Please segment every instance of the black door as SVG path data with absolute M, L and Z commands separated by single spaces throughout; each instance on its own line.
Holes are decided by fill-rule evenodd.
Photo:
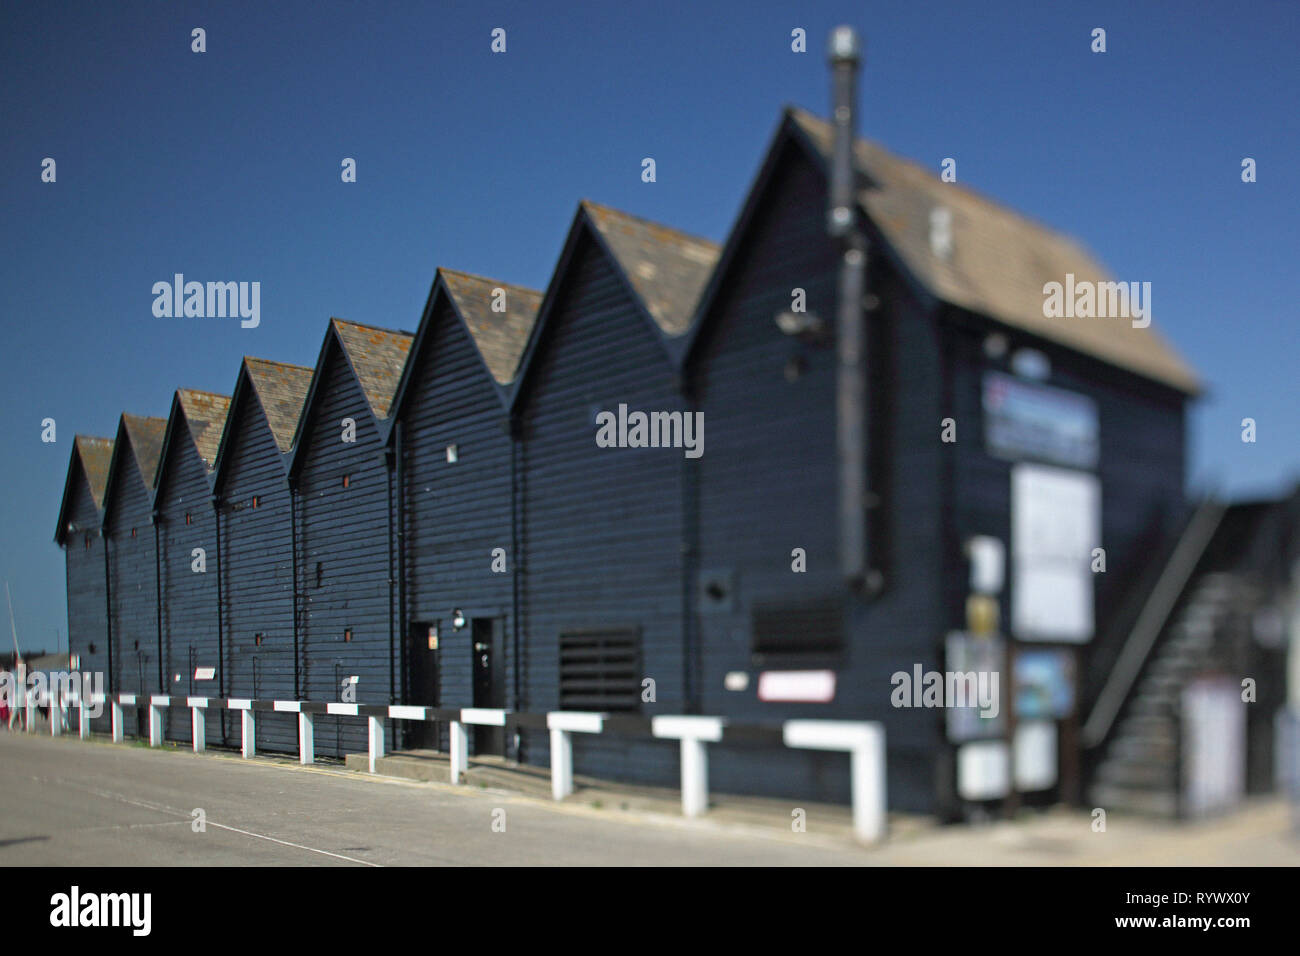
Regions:
M 409 689 L 408 703 L 416 706 L 439 707 L 439 650 L 438 646 L 439 632 L 437 622 L 414 622 L 411 626 L 408 643 Z M 433 721 L 407 722 L 407 747 L 414 749 L 439 749 L 438 725 Z
M 471 636 L 473 687 L 473 706 L 485 708 L 504 708 L 504 683 L 502 662 L 500 658 L 500 622 L 495 619 L 478 618 L 472 621 Z M 504 754 L 504 727 L 474 726 L 475 754 Z

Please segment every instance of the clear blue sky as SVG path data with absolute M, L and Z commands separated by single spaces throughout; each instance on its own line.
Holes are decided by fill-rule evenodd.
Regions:
M 867 39 L 861 132 L 928 165 L 955 156 L 960 180 L 1080 238 L 1122 279 L 1152 281 L 1155 321 L 1211 385 L 1193 414 L 1190 479 L 1244 495 L 1277 491 L 1298 475 L 1296 284 L 1299 229 L 1300 3 L 1049 3 L 1045 2 L 746 3 L 6 3 L 0 13 L 0 290 L 2 294 L 0 576 L 13 584 L 20 637 L 29 650 L 67 640 L 63 558 L 51 539 L 74 432 L 112 436 L 120 411 L 163 416 L 178 385 L 229 393 L 244 353 L 312 365 L 330 315 L 413 330 L 437 264 L 544 287 L 578 199 L 587 197 L 721 241 L 725 237 L 785 102 L 827 113 L 826 31 L 850 21 Z M 234 320 L 153 318 L 151 285 L 178 272 L 195 279 L 261 281 L 262 326 L 246 331 Z M 340 183 L 342 157 L 358 160 L 358 183 Z M 58 443 L 40 443 L 40 420 L 57 419 Z M 809 53 L 790 52 L 792 28 L 807 29 Z M 507 54 L 489 52 L 492 28 L 507 29 Z M 1090 53 L 1091 28 L 1107 29 L 1107 53 Z M 1257 419 L 1258 443 L 1242 444 L 1239 421 Z M 659 181 L 641 183 L 640 160 L 655 157 Z M 1258 183 L 1241 183 L 1240 161 L 1257 159 Z M 190 30 L 207 29 L 207 53 L 191 53 Z M 41 160 L 57 160 L 57 183 L 40 182 Z

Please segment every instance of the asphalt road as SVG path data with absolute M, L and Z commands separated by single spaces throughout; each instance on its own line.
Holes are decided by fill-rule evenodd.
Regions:
M 548 802 L 490 790 L 378 778 L 350 772 L 211 753 L 204 754 L 0 732 L 0 864 L 68 866 L 188 865 L 192 866 L 671 865 L 836 865 L 870 863 L 869 854 L 852 846 L 834 847 L 790 836 L 769 836 L 693 821 L 673 821 Z M 195 833 L 195 810 L 203 810 L 204 830 Z

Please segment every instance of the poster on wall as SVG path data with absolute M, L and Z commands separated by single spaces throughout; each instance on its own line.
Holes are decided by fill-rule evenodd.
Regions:
M 1005 642 L 1001 637 L 955 632 L 947 635 L 945 643 L 946 665 L 945 684 L 951 683 L 954 692 L 949 699 L 945 685 L 945 714 L 948 739 L 954 743 L 1003 737 L 1006 731 L 1005 716 L 1002 705 L 1004 690 L 1001 676 L 1005 671 Z M 959 697 L 962 706 L 956 706 Z
M 1014 662 L 1014 704 L 1016 717 L 1021 720 L 1064 719 L 1074 712 L 1075 665 L 1074 655 L 1071 651 L 1058 649 L 1022 649 L 1017 651 Z
M 1092 550 L 1101 546 L 1100 484 L 1092 474 L 1023 462 L 1012 468 L 1012 631 L 1021 640 L 1084 643 L 1092 639 L 1094 626 Z
M 987 451 L 993 456 L 1013 460 L 1031 458 L 1075 468 L 1090 469 L 1096 466 L 1099 456 L 1099 427 L 1096 403 L 1086 396 L 1053 387 L 1027 382 L 1002 373 L 990 372 L 984 376 L 982 401 Z

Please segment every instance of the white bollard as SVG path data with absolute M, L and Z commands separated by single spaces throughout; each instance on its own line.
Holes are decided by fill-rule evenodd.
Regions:
M 706 742 L 716 742 L 722 739 L 723 719 L 699 716 L 661 716 L 652 718 L 651 730 L 654 737 L 680 740 L 681 782 L 681 794 L 683 814 L 688 817 L 700 816 L 708 809 L 708 763 Z
M 83 699 L 78 702 L 79 722 L 79 737 L 84 740 L 90 738 L 90 720 L 88 707 L 86 701 Z
M 459 721 L 451 721 L 449 736 L 450 778 L 452 784 L 459 784 L 461 777 L 466 771 L 468 763 L 468 737 L 465 725 Z
M 34 693 L 29 690 L 27 694 L 26 705 L 26 728 L 29 733 L 34 733 L 35 729 L 36 721 L 35 717 L 37 708 Z
M 192 697 L 189 701 L 191 709 L 191 720 L 192 750 L 196 753 L 203 753 L 206 749 L 206 700 L 203 707 Z
M 314 763 L 314 724 L 313 715 L 305 712 L 299 712 L 298 718 L 299 728 L 299 738 L 300 764 L 307 765 Z
M 241 728 L 242 732 L 241 753 L 243 758 L 249 759 L 255 756 L 256 751 L 255 742 L 255 722 L 254 713 L 250 707 L 241 711 Z
M 112 730 L 111 735 L 113 742 L 122 742 L 124 739 L 124 717 L 122 705 L 119 701 L 113 700 L 110 705 Z
M 151 700 L 149 706 L 149 747 L 158 747 L 162 746 L 163 728 L 163 719 L 162 706 Z
M 385 752 L 384 729 L 384 719 L 372 716 L 368 718 L 368 742 L 369 772 L 373 774 L 376 770 L 377 760 L 383 757 Z
M 603 715 L 598 713 L 578 712 L 551 712 L 546 715 L 550 738 L 552 790 L 553 799 L 562 800 L 573 792 L 573 763 L 571 734 L 575 732 L 600 733 L 603 728 Z
M 810 749 L 848 751 L 850 755 L 851 800 L 855 835 L 865 842 L 875 842 L 884 838 L 886 830 L 886 759 L 883 727 L 877 723 L 824 720 L 791 720 L 784 724 L 783 735 L 786 746 Z
M 62 734 L 63 712 L 63 705 L 56 688 L 50 699 L 50 728 L 51 736 L 58 736 Z

